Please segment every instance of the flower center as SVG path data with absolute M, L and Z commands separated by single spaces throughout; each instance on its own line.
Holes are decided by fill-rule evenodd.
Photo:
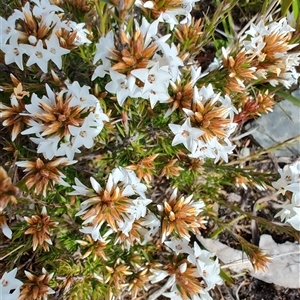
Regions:
M 182 133 L 181 133 L 183 137 L 188 137 L 190 135 L 188 131 L 184 130 L 183 131 Z
M 149 74 L 148 77 L 148 81 L 152 84 L 154 81 L 155 83 L 155 75 L 153 74 Z
M 38 58 L 43 58 L 43 54 L 39 51 L 38 51 L 35 53 Z
M 86 137 L 87 135 L 86 131 L 81 131 L 80 134 L 81 137 Z

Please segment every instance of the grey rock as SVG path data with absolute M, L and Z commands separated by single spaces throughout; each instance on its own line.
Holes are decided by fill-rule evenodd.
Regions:
M 273 111 L 268 114 L 263 115 L 256 120 L 245 126 L 246 131 L 256 128 L 256 129 L 252 134 L 253 139 L 263 148 L 266 149 L 277 145 L 300 135 L 300 107 L 287 100 L 283 100 L 275 105 Z M 300 140 L 294 143 L 274 151 L 273 154 L 278 157 L 283 156 L 300 156 Z M 292 93 L 293 96 L 300 99 L 300 88 Z

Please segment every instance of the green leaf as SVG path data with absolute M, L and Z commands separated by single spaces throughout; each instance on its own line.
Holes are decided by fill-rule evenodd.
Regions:
M 300 0 L 294 0 L 292 4 L 292 7 L 295 20 L 297 20 L 299 14 L 300 6 Z
M 116 123 L 116 127 L 117 127 L 121 135 L 125 138 L 125 136 L 126 136 L 124 131 L 120 125 Z
M 289 93 L 288 92 L 280 91 L 276 91 L 275 94 L 282 98 L 286 99 L 287 100 L 300 107 L 300 99 L 295 97 Z
M 287 14 L 289 7 L 294 3 L 292 2 L 297 2 L 293 0 L 282 0 L 281 3 L 281 12 L 282 16 L 284 16 Z
M 234 280 L 231 278 L 230 274 L 226 272 L 222 269 L 220 269 L 220 274 L 219 274 L 220 276 L 224 281 L 226 283 L 229 285 L 233 285 L 234 284 Z

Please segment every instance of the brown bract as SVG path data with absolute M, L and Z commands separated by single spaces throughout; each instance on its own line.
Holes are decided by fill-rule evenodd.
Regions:
M 149 274 L 148 269 L 145 269 L 135 274 L 134 273 L 134 277 L 129 283 L 128 291 L 131 293 L 132 299 L 137 299 L 137 296 L 140 291 L 145 290 L 147 291 L 147 285 L 149 282 Z
M 150 2 L 154 3 L 153 4 L 153 8 L 150 9 L 149 12 L 154 19 L 156 19 L 160 17 L 161 13 L 165 12 L 168 10 L 172 10 L 182 8 L 183 4 L 183 1 L 181 0 L 154 0 Z M 146 12 L 149 10 L 141 6 L 141 10 Z M 146 1 L 147 0 L 143 0 L 142 3 L 145 3 Z
M 178 262 L 174 262 L 168 266 L 167 270 L 170 275 L 175 275 L 175 279 L 176 285 L 180 293 L 183 300 L 192 299 L 193 295 L 197 297 L 201 290 L 206 287 L 200 282 L 198 275 L 197 268 L 193 264 L 189 263 L 186 259 L 183 259 Z
M 16 204 L 17 202 L 16 197 L 19 192 L 19 189 L 13 185 L 11 179 L 8 175 L 6 171 L 0 165 L 0 211 L 3 211 L 10 202 Z
M 57 158 L 49 162 L 45 162 L 39 158 L 35 159 L 37 160 L 31 161 L 16 162 L 17 166 L 25 167 L 26 174 L 23 179 L 25 183 L 29 190 L 30 189 L 34 188 L 34 192 L 37 194 L 41 194 L 46 195 L 47 189 L 53 189 L 54 184 L 61 184 L 66 185 L 62 178 L 65 176 L 59 171 L 58 167 L 69 165 L 71 163 L 67 159 L 63 158 Z
M 273 99 L 275 95 L 276 94 L 269 93 L 268 89 L 267 91 L 260 92 L 255 96 L 245 95 L 241 100 L 239 104 L 242 106 L 242 110 L 236 115 L 234 117 L 234 122 L 241 123 L 239 122 L 245 121 L 259 117 L 262 114 L 266 113 L 271 112 L 274 105 L 275 105 L 275 101 Z
M 78 126 L 82 125 L 83 121 L 81 115 L 84 109 L 80 105 L 70 107 L 70 101 L 72 100 L 72 96 L 65 100 L 64 99 L 63 92 L 60 93 L 55 96 L 55 103 L 53 106 L 43 102 L 40 103 L 40 108 L 44 111 L 41 113 L 35 113 L 31 118 L 37 122 L 43 125 L 44 129 L 42 133 L 40 133 L 44 136 L 51 135 L 57 135 L 62 138 L 68 135 L 70 135 L 69 126 Z
M 123 30 L 120 33 L 120 37 L 117 48 L 111 50 L 112 58 L 114 62 L 112 69 L 113 70 L 123 74 L 128 74 L 135 69 L 146 68 L 150 60 L 151 60 L 157 49 L 157 45 L 151 43 L 145 47 L 145 38 L 139 29 L 134 32 L 134 33 L 132 38 L 127 37 Z
M 170 176 L 173 177 L 173 176 L 176 177 L 180 175 L 180 171 L 183 171 L 184 169 L 180 167 L 175 165 L 175 164 L 178 160 L 179 159 L 174 159 L 170 161 L 163 167 L 161 174 L 161 176 L 166 176 L 166 177 L 168 180 Z
M 92 217 L 92 222 L 93 226 L 97 226 L 103 222 L 107 222 L 114 231 L 118 231 L 117 222 L 122 222 L 124 219 L 124 215 L 128 211 L 131 204 L 131 200 L 126 197 L 122 195 L 123 189 L 115 185 L 110 189 L 102 189 L 94 196 L 87 201 L 94 203 L 92 207 L 86 211 L 82 218 L 86 220 Z
M 165 238 L 173 233 L 175 235 L 188 240 L 190 239 L 190 232 L 196 234 L 200 234 L 200 229 L 205 227 L 205 222 L 204 218 L 200 214 L 203 206 L 200 201 L 198 203 L 192 200 L 192 195 L 186 198 L 183 196 L 177 198 L 177 190 L 174 190 L 172 194 L 169 198 L 165 199 L 161 208 L 161 215 L 162 220 L 161 231 L 162 238 L 161 236 L 162 243 L 165 239 Z
M 257 79 L 255 75 L 256 68 L 252 66 L 252 61 L 253 57 L 247 56 L 245 51 L 240 51 L 234 56 L 227 56 L 224 52 L 222 57 L 223 63 L 224 68 L 227 69 L 228 74 L 227 76 L 226 83 L 224 88 L 227 93 L 237 92 L 240 93 L 245 90 L 244 84 L 252 80 Z
M 23 91 L 22 83 L 18 83 L 17 87 L 14 88 L 14 91 L 11 96 L 11 106 L 4 105 L 3 103 L 0 103 L 0 117 L 4 120 L 2 124 L 3 126 L 8 127 L 11 131 L 12 141 L 14 141 L 17 135 L 23 130 L 25 126 L 29 121 L 29 117 L 20 115 L 20 114 L 25 112 L 25 102 L 23 99 L 24 96 L 29 96 L 29 92 Z
M 200 129 L 204 131 L 204 134 L 200 138 L 206 142 L 216 136 L 221 139 L 227 136 L 228 125 L 232 122 L 227 116 L 228 114 L 228 108 L 224 107 L 218 107 L 215 101 L 211 100 L 204 104 L 200 101 L 194 101 L 192 105 L 192 109 L 191 110 L 195 113 L 190 118 L 192 126 Z
M 178 109 L 182 112 L 183 112 L 184 107 L 186 109 L 190 109 L 193 100 L 194 92 L 193 86 L 191 82 L 185 83 L 185 84 L 180 81 L 182 80 L 178 80 L 176 83 L 170 82 L 172 88 L 171 97 L 167 100 L 170 105 L 170 111 L 173 112 Z
M 290 33 L 279 34 L 278 32 L 274 32 L 264 37 L 263 41 L 265 45 L 257 57 L 253 60 L 252 64 L 257 68 L 257 77 L 263 77 L 261 82 L 268 82 L 272 79 L 274 80 L 279 79 L 282 74 L 290 71 L 289 61 L 288 56 L 288 51 L 292 49 L 296 45 L 290 45 L 289 42 L 291 37 Z
M 33 242 L 33 250 L 35 251 L 38 245 L 43 247 L 44 251 L 49 251 L 49 244 L 53 244 L 50 238 L 50 227 L 54 227 L 57 223 L 51 220 L 49 216 L 47 214 L 46 208 L 44 207 L 40 215 L 34 215 L 30 218 L 28 217 L 24 217 L 29 226 L 29 227 L 25 232 L 25 234 L 31 234 L 33 237 L 32 244 Z
M 175 36 L 178 41 L 179 54 L 178 55 L 183 61 L 187 60 L 191 61 L 199 52 L 203 45 L 202 40 L 203 42 L 203 25 L 201 19 L 195 20 L 193 17 L 190 23 L 183 24 L 179 24 L 175 27 L 174 32 L 175 32 Z
M 122 248 L 127 249 L 128 249 L 136 243 L 136 242 L 141 243 L 142 239 L 142 235 L 141 233 L 143 228 L 141 224 L 140 225 L 141 220 L 136 220 L 132 223 L 132 227 L 130 231 L 125 234 L 121 231 L 118 231 L 118 233 L 115 239 L 115 244 L 121 244 Z
M 128 286 L 128 282 L 127 277 L 128 275 L 132 275 L 132 272 L 130 271 L 130 267 L 119 259 L 117 259 L 113 267 L 106 266 L 106 269 L 108 273 L 108 276 L 105 282 L 111 287 L 110 290 L 110 295 L 109 299 L 113 299 L 115 297 L 120 295 L 124 288 Z
M 108 244 L 108 241 L 99 240 L 95 241 L 93 239 L 90 235 L 86 235 L 88 241 L 81 241 L 83 240 L 76 241 L 82 246 L 86 246 L 89 248 L 88 249 L 82 257 L 83 259 L 89 257 L 91 254 L 93 258 L 95 260 L 98 258 L 100 258 L 106 261 L 107 259 L 105 252 L 106 245 Z
M 157 158 L 159 154 L 154 154 L 140 160 L 137 164 L 128 166 L 125 168 L 127 169 L 136 171 L 137 177 L 140 179 L 144 179 L 147 184 L 149 184 L 152 179 L 152 175 L 155 168 L 153 163 L 156 158 Z
M 251 258 L 250 256 L 250 260 L 253 266 L 255 272 L 259 271 L 257 270 L 263 270 L 261 271 L 266 272 L 268 267 L 267 266 L 271 261 L 271 257 L 261 251 L 262 250 L 258 249 L 257 250 L 253 252 Z
M 42 275 L 38 276 L 34 275 L 31 273 L 27 271 L 24 272 L 29 280 L 23 284 L 21 292 L 19 297 L 18 300 L 47 300 L 48 298 L 48 294 L 52 294 L 55 292 L 49 287 L 49 283 L 52 278 L 54 273 L 50 274 L 43 268 Z

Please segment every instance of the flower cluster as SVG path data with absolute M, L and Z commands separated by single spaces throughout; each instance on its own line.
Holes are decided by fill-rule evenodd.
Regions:
M 48 299 L 48 295 L 54 294 L 55 292 L 54 290 L 49 287 L 49 283 L 52 278 L 54 274 L 54 273 L 49 274 L 44 267 L 43 269 L 42 267 L 42 274 L 38 276 L 31 273 L 29 271 L 25 271 L 25 274 L 28 279 L 28 281 L 23 284 L 22 289 L 20 295 L 18 299 L 21 300 L 27 300 L 44 299 Z
M 145 193 L 147 188 L 136 176 L 134 172 L 121 168 L 117 168 L 112 171 L 107 180 L 105 188 L 102 188 L 100 184 L 91 176 L 90 180 L 93 190 L 90 190 L 85 186 L 75 177 L 76 185 L 72 186 L 75 190 L 69 195 L 84 195 L 90 198 L 81 203 L 81 210 L 76 214 L 84 219 L 83 226 L 81 232 L 91 235 L 95 241 L 100 240 L 109 236 L 114 233 L 117 233 L 116 242 L 125 242 L 126 246 L 130 246 L 135 240 L 142 241 L 142 233 L 144 230 L 140 222 L 147 212 L 147 205 L 153 201 L 146 198 Z M 100 232 L 104 232 L 103 238 Z
M 280 217 L 282 222 L 283 221 L 293 226 L 296 230 L 300 231 L 300 162 L 297 162 L 293 165 L 287 165 L 282 169 L 278 170 L 280 177 L 277 181 L 272 183 L 273 187 L 278 190 L 278 193 L 289 194 L 290 198 L 290 204 L 284 205 L 281 211 L 274 216 L 276 217 Z
M 174 44 L 170 47 L 166 42 L 171 35 L 167 35 L 162 37 L 158 37 L 158 30 L 159 20 L 150 23 L 143 17 L 141 25 L 135 23 L 134 35 L 126 34 L 122 29 L 119 40 L 115 40 L 112 30 L 105 37 L 101 37 L 96 46 L 97 50 L 93 63 L 102 62 L 96 66 L 92 79 L 110 74 L 111 81 L 106 84 L 105 89 L 111 93 L 116 94 L 118 103 L 122 106 L 128 97 L 135 98 L 141 98 L 150 100 L 152 109 L 157 102 L 165 103 L 169 99 L 168 88 L 170 80 L 176 78 L 179 73 L 179 66 L 183 65 L 182 61 L 177 55 L 177 50 Z
M 256 117 L 263 113 L 267 113 L 272 110 L 274 94 L 267 89 L 263 88 L 256 89 L 256 84 L 270 84 L 271 88 L 281 84 L 287 89 L 298 82 L 299 74 L 297 70 L 300 60 L 300 56 L 299 51 L 295 50 L 298 44 L 294 42 L 293 34 L 296 30 L 291 26 L 294 22 L 289 18 L 283 18 L 277 22 L 271 19 L 267 20 L 260 20 L 257 24 L 251 23 L 250 27 L 240 39 L 240 44 L 238 48 L 232 47 L 226 50 L 222 47 L 222 62 L 217 69 L 225 76 L 223 87 L 219 86 L 225 93 L 236 94 L 234 101 L 235 106 L 239 109 L 239 113 L 233 120 L 239 123 Z M 253 86 L 252 92 L 248 89 Z
M 228 160 L 228 154 L 230 154 L 234 148 L 229 139 L 230 134 L 234 131 L 236 124 L 232 122 L 233 115 L 236 110 L 232 105 L 229 97 L 227 96 L 223 97 L 213 91 L 212 85 L 210 84 L 206 87 L 204 86 L 200 89 L 194 88 L 193 100 L 189 109 L 187 108 L 182 108 L 186 116 L 185 122 L 181 125 L 173 124 L 169 124 L 170 128 L 175 135 L 172 145 L 182 144 L 191 152 L 190 157 L 197 158 L 203 159 L 208 158 L 214 158 L 215 163 L 221 158 L 227 162 Z
M 91 87 L 85 86 L 81 87 L 77 81 L 71 83 L 65 81 L 66 87 L 58 93 L 53 92 L 50 87 L 46 84 L 47 95 L 40 98 L 33 92 L 31 99 L 31 104 L 25 105 L 25 112 L 21 114 L 28 117 L 28 129 L 22 131 L 22 135 L 31 134 L 35 134 L 37 137 L 31 138 L 34 143 L 38 144 L 37 152 L 42 153 L 45 158 L 50 160 L 54 157 L 65 156 L 71 161 L 73 160 L 75 153 L 80 153 L 79 148 L 83 146 L 89 149 L 93 146 L 93 140 L 103 129 L 104 121 L 108 121 L 108 116 L 103 111 L 96 97 L 88 92 Z
M 34 0 L 32 6 L 28 0 L 21 10 L 14 10 L 13 14 L 6 20 L 0 16 L 1 29 L 0 42 L 0 48 L 5 54 L 5 64 L 16 63 L 21 70 L 24 70 L 23 61 L 23 55 L 29 56 L 26 62 L 27 67 L 37 64 L 45 74 L 48 70 L 48 62 L 51 61 L 60 69 L 62 68 L 62 56 L 69 53 L 73 48 L 86 43 L 91 43 L 86 36 L 88 32 L 83 28 L 85 24 L 78 24 L 72 21 L 62 20 L 62 14 L 63 10 L 59 7 L 50 3 L 49 0 Z
M 158 204 L 158 209 L 162 216 L 162 223 L 161 227 L 162 235 L 161 239 L 163 243 L 169 235 L 176 235 L 183 239 L 190 240 L 190 236 L 189 231 L 195 234 L 200 234 L 200 227 L 205 228 L 204 224 L 205 222 L 201 214 L 204 203 L 201 201 L 194 201 L 192 198 L 193 196 L 186 197 L 182 196 L 178 198 L 177 195 L 177 189 L 175 188 L 169 198 L 165 199 L 162 205 Z
M 174 254 L 172 256 L 171 262 L 167 264 L 161 269 L 151 269 L 152 274 L 149 279 L 154 283 L 159 282 L 168 276 L 171 283 L 170 291 L 163 293 L 164 296 L 171 299 L 183 299 L 190 300 L 194 299 L 205 300 L 213 300 L 209 294 L 208 291 L 217 285 L 222 284 L 222 280 L 219 274 L 220 272 L 220 266 L 218 260 L 214 260 L 211 252 L 201 249 L 195 241 L 193 247 L 189 246 L 188 241 L 174 238 L 170 241 L 165 241 L 166 246 L 172 250 Z
M 179 24 L 177 16 L 184 16 L 184 19 L 180 20 L 180 24 L 190 24 L 192 18 L 190 14 L 195 3 L 200 0 L 191 0 L 193 1 L 185 0 L 171 0 L 163 1 L 159 0 L 149 1 L 139 0 L 135 2 L 136 6 L 140 8 L 144 15 L 151 15 L 154 19 L 158 19 L 163 22 L 170 24 L 170 28 L 172 31 L 175 25 Z
M 52 242 L 50 238 L 50 228 L 56 225 L 57 223 L 51 220 L 47 213 L 46 207 L 43 207 L 42 211 L 41 211 L 40 215 L 35 215 L 29 218 L 30 217 L 24 217 L 29 226 L 29 227 L 25 232 L 25 234 L 29 234 L 33 236 L 33 251 L 35 251 L 38 245 L 43 247 L 44 251 L 49 251 L 49 247 L 48 244 L 52 245 Z
M 234 222 L 227 224 L 225 219 L 220 222 L 217 207 L 223 204 L 223 184 L 231 184 L 234 179 L 242 186 L 261 177 L 253 172 L 226 165 L 235 148 L 231 136 L 239 130 L 238 124 L 272 110 L 276 100 L 276 86 L 288 88 L 299 80 L 297 66 L 300 62 L 298 29 L 290 16 L 275 20 L 265 15 L 243 30 L 237 39 L 219 41 L 215 31 L 218 23 L 225 21 L 234 4 L 222 0 L 214 13 L 202 20 L 191 12 L 198 0 L 122 0 L 100 1 L 78 0 L 31 0 L 16 8 L 11 3 L 0 17 L 0 59 L 1 63 L 0 98 L 1 140 L 0 195 L 0 233 L 6 235 L 3 260 L 8 267 L 20 261 L 18 276 L 24 283 L 16 279 L 17 269 L 1 274 L 0 295 L 7 299 L 48 299 L 52 293 L 59 298 L 102 299 L 107 300 L 149 298 L 154 284 L 166 279 L 169 288 L 162 292 L 164 297 L 182 300 L 211 300 L 210 290 L 221 283 L 219 259 L 192 241 L 195 235 L 217 234 L 226 228 L 229 232 Z M 300 231 L 300 193 L 299 189 L 300 163 L 280 170 L 281 178 L 272 185 L 291 200 L 276 216 Z M 255 269 L 265 269 L 269 258 L 256 246 L 237 235 L 236 241 L 249 248 L 248 254 Z M 17 211 L 11 208 L 18 201 Z
M 262 20 L 256 25 L 252 23 L 250 29 L 246 32 L 247 38 L 243 43 L 245 48 L 246 54 L 251 56 L 253 65 L 255 69 L 254 75 L 258 78 L 263 79 L 262 82 L 269 82 L 271 85 L 276 86 L 280 83 L 284 85 L 288 89 L 291 85 L 297 83 L 299 75 L 297 72 L 295 67 L 299 65 L 300 61 L 300 57 L 298 52 L 294 53 L 290 53 L 290 50 L 294 48 L 298 44 L 290 44 L 291 34 L 295 29 L 290 26 L 286 18 L 282 18 L 278 23 L 271 20 L 269 24 L 267 24 Z

